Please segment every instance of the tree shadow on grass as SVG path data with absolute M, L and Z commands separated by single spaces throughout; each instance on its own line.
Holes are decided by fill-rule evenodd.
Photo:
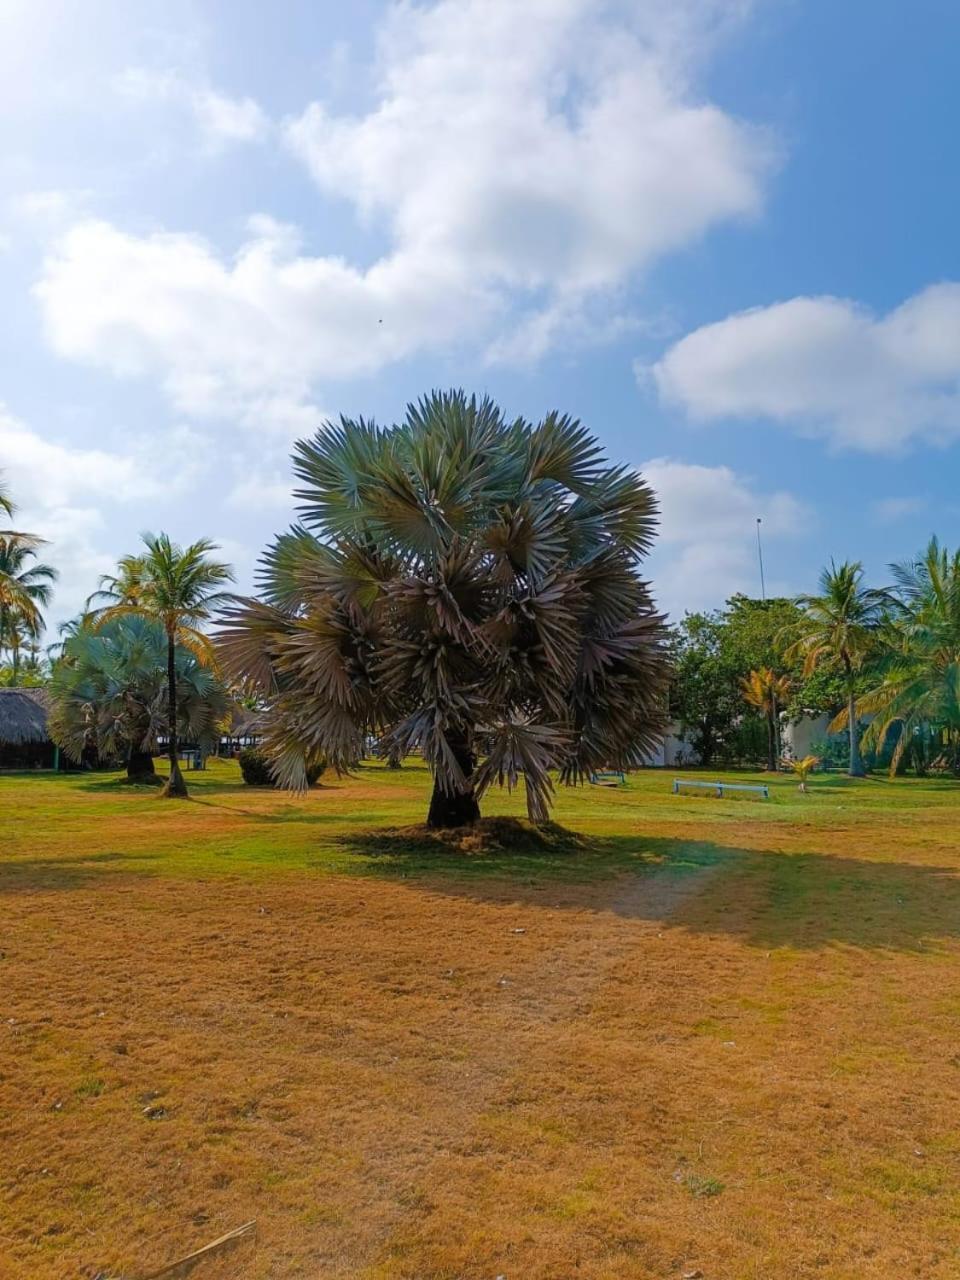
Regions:
M 367 858 L 367 874 L 425 880 L 431 892 L 543 906 L 545 889 L 562 890 L 550 896 L 551 906 L 565 907 L 563 887 L 582 886 L 569 905 L 588 906 L 628 918 L 660 922 L 701 934 L 734 936 L 755 947 L 813 949 L 837 945 L 903 951 L 935 950 L 939 943 L 960 937 L 960 858 L 956 866 L 892 863 L 840 856 L 747 849 L 713 842 L 641 835 L 597 839 L 584 848 L 545 853 L 503 849 L 465 856 L 389 837 L 389 833 L 367 832 L 342 838 L 342 847 Z M 690 893 L 663 893 L 664 878 L 690 877 Z
M 88 888 L 103 883 L 108 867 L 138 875 L 151 875 L 153 870 L 139 864 L 163 858 L 161 853 L 138 853 L 102 852 L 75 858 L 47 858 L 0 860 L 0 894 L 9 894 L 68 890 Z

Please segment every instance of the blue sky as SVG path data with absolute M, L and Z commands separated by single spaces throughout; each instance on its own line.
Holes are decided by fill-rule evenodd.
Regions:
M 490 391 L 508 412 L 537 417 L 554 407 L 577 415 L 598 433 L 613 458 L 641 468 L 661 494 L 663 535 L 649 565 L 658 599 L 673 613 L 720 604 L 734 590 L 756 591 L 755 516 L 764 517 L 768 589 L 805 591 L 827 558 L 863 558 L 875 580 L 934 533 L 955 544 L 960 406 L 960 171 L 956 163 L 960 8 L 947 0 L 754 0 L 442 0 L 438 3 L 115 3 L 111 0 L 0 0 L 0 404 L 0 463 L 22 507 L 20 521 L 51 539 L 47 555 L 63 572 L 52 617 L 68 617 L 143 528 L 218 538 L 246 587 L 265 542 L 291 520 L 289 444 L 339 412 L 395 420 L 408 400 L 435 385 Z

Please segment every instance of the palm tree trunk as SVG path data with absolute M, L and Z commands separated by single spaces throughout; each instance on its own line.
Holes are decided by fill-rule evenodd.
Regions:
M 436 829 L 449 829 L 472 825 L 480 819 L 480 811 L 472 784 L 463 792 L 448 793 L 440 787 L 439 781 L 435 778 L 427 822 L 428 827 Z M 466 778 L 472 778 L 475 763 L 473 754 L 465 736 L 455 737 L 451 735 L 450 744 L 459 766 Z
M 866 775 L 862 762 L 859 747 L 859 738 L 856 714 L 856 698 L 852 687 L 848 693 L 848 725 L 850 750 L 849 777 L 862 777 Z
M 775 692 L 771 692 L 771 707 L 773 738 L 773 751 L 771 771 L 779 771 L 779 767 L 781 755 L 780 726 L 778 700 Z
M 775 704 L 772 704 L 768 710 L 767 717 L 768 754 L 767 759 L 767 771 L 772 772 L 776 771 L 776 751 Z
M 14 643 L 11 647 L 12 659 L 12 663 L 11 686 L 17 686 L 19 682 L 19 644 Z
M 164 797 L 187 798 L 188 791 L 179 766 L 178 755 L 176 670 L 175 662 L 176 656 L 175 635 L 168 631 L 168 652 L 167 657 L 169 733 L 168 744 L 169 766 L 169 777 L 163 792 Z
M 128 754 L 126 768 L 128 781 L 134 783 L 159 783 L 152 754 L 141 749 L 131 748 Z

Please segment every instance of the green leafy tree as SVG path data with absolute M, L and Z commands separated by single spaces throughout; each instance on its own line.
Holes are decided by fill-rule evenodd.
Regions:
M 64 640 L 62 654 L 54 668 L 50 686 L 52 705 L 49 721 L 52 738 L 77 762 L 93 749 L 101 759 L 124 759 L 130 781 L 157 781 L 153 756 L 160 738 L 170 734 L 167 657 L 167 635 L 161 621 L 133 613 L 100 621 L 100 627 L 82 626 Z M 219 678 L 187 648 L 178 648 L 175 657 L 176 703 L 179 727 L 203 748 L 213 749 L 218 739 L 220 725 L 230 711 L 232 701 Z
M 754 759 L 767 752 L 767 716 L 742 698 L 742 682 L 754 671 L 767 668 L 788 679 L 787 702 L 777 707 L 777 729 L 781 712 L 794 721 L 826 711 L 834 715 L 845 699 L 840 678 L 819 668 L 805 678 L 802 657 L 784 659 L 782 637 L 785 632 L 795 632 L 803 617 L 794 601 L 780 597 L 763 601 L 735 594 L 720 611 L 687 615 L 672 631 L 673 676 L 670 695 L 671 719 L 680 722 L 683 736 L 690 741 L 702 762 Z
M 718 758 L 728 758 L 733 752 L 743 710 L 739 681 L 743 673 L 730 643 L 730 630 L 726 613 L 715 611 L 710 613 L 688 613 L 673 630 L 671 650 L 670 718 L 679 724 L 683 738 L 689 741 L 701 763 L 708 767 Z
M 832 563 L 820 573 L 820 594 L 799 597 L 798 602 L 802 615 L 796 630 L 798 636 L 786 650 L 787 656 L 803 655 L 803 675 L 809 676 L 818 668 L 839 673 L 846 698 L 846 722 L 849 734 L 850 752 L 849 775 L 857 778 L 865 773 L 861 757 L 856 709 L 857 681 L 869 656 L 875 653 L 879 628 L 883 620 L 888 601 L 887 593 L 865 586 L 863 568 L 860 562 L 846 562 L 838 566 Z
M 176 664 L 178 646 L 186 649 L 211 668 L 217 665 L 212 644 L 201 628 L 214 611 L 233 599 L 224 587 L 234 579 L 229 566 L 209 558 L 218 546 L 204 538 L 182 549 L 165 534 L 142 534 L 146 552 L 122 559 L 116 577 L 101 580 L 98 598 L 113 601 L 96 610 L 97 626 L 119 617 L 137 614 L 160 622 L 166 637 L 169 744 L 169 777 L 163 793 L 170 797 L 185 798 L 189 794 L 178 761 L 178 710 Z
M 279 538 L 263 561 L 263 600 L 247 600 L 226 618 L 219 644 L 227 670 L 256 688 L 268 706 L 266 743 L 278 781 L 303 787 L 306 766 L 315 755 L 344 770 L 360 758 L 366 734 L 378 736 L 386 753 L 421 750 L 435 777 L 427 822 L 437 828 L 475 822 L 485 788 L 524 780 L 530 819 L 545 820 L 552 792 L 551 769 L 571 783 L 604 766 L 637 766 L 656 745 L 666 717 L 667 637 L 637 565 L 655 535 L 656 507 L 654 495 L 633 471 L 606 465 L 595 439 L 578 423 L 552 413 L 537 425 L 506 420 L 495 404 L 456 392 L 432 395 L 409 407 L 403 424 L 387 429 L 344 419 L 295 448 L 302 526 Z

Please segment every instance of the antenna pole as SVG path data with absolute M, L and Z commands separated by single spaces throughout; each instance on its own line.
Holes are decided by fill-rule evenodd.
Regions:
M 756 524 L 757 542 L 761 592 L 761 597 L 764 603 L 766 599 L 765 590 L 764 569 L 763 560 L 761 534 L 762 517 L 756 517 Z

